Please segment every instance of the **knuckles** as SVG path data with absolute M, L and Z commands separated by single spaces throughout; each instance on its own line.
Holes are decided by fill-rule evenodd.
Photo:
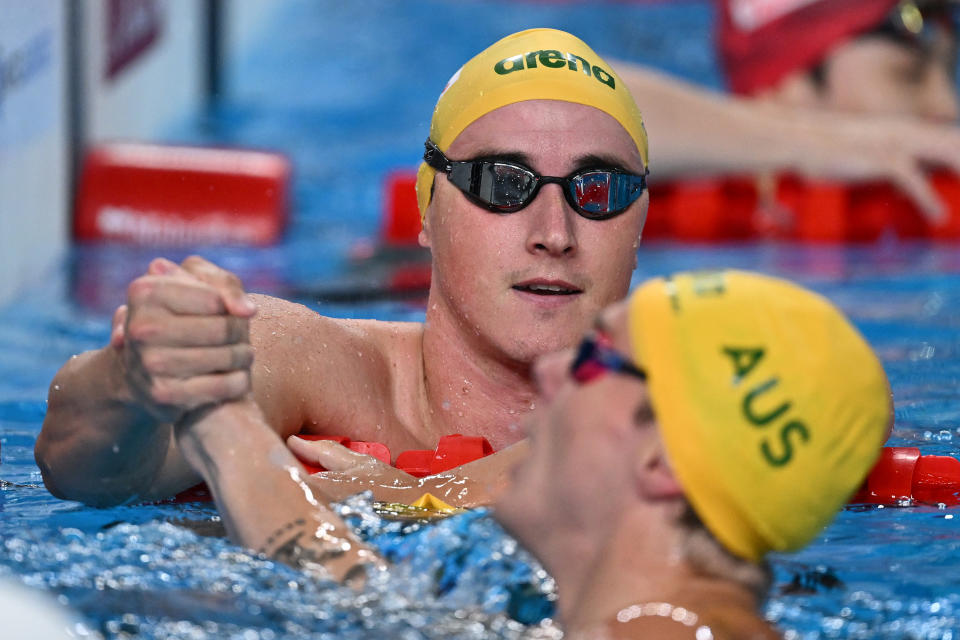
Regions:
M 242 282 L 239 277 L 229 271 L 225 270 L 197 255 L 191 255 L 184 260 L 180 265 L 188 272 L 207 281 L 214 280 L 231 288 L 243 289 Z
M 127 337 L 135 342 L 148 342 L 157 336 L 162 332 L 162 326 L 158 323 L 142 319 L 131 319 L 128 324 L 125 331 Z
M 156 279 L 150 276 L 141 276 L 130 283 L 127 290 L 129 305 L 141 304 L 149 300 L 153 297 L 156 290 Z

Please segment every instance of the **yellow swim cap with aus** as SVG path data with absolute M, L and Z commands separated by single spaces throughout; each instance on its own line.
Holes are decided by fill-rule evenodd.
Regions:
M 646 167 L 648 159 L 647 138 L 639 109 L 624 83 L 609 65 L 581 40 L 564 31 L 541 28 L 518 32 L 501 39 L 474 57 L 456 72 L 439 98 L 431 120 L 430 139 L 444 152 L 467 126 L 485 114 L 507 105 L 528 100 L 549 99 L 576 103 L 594 107 L 610 115 L 620 123 L 632 138 Z M 419 168 L 416 187 L 421 219 L 430 201 L 432 185 L 436 171 L 422 162 Z
M 840 312 L 823 297 L 785 281 L 748 272 L 724 271 L 681 274 L 644 283 L 629 301 L 630 333 L 634 359 L 649 372 L 649 390 L 668 460 L 687 497 L 704 524 L 726 548 L 738 556 L 756 562 L 769 551 L 791 551 L 804 546 L 827 525 L 864 479 L 881 451 L 892 411 L 885 373 L 870 347 Z

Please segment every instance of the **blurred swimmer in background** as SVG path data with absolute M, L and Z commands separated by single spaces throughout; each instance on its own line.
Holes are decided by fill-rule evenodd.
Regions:
M 717 54 L 733 95 L 714 93 L 630 63 L 612 62 L 644 107 L 644 117 L 651 132 L 651 152 L 657 161 L 656 178 L 683 178 L 695 175 L 791 172 L 810 177 L 843 180 L 888 180 L 897 186 L 933 222 L 943 219 L 944 206 L 927 179 L 925 169 L 939 165 L 960 174 L 960 137 L 956 55 L 960 4 L 954 0 L 723 0 L 718 3 Z
M 526 419 L 531 451 L 513 470 L 511 483 L 495 503 L 494 516 L 542 562 L 558 583 L 558 617 L 572 638 L 774 638 L 777 633 L 757 614 L 771 582 L 766 553 L 803 548 L 826 526 L 862 481 L 877 458 L 893 416 L 884 369 L 865 341 L 831 302 L 792 283 L 745 271 L 680 273 L 644 283 L 626 300 L 604 310 L 575 353 L 573 349 L 539 358 L 535 371 L 540 406 Z M 359 588 L 369 577 L 367 568 L 386 569 L 375 551 L 361 543 L 327 506 L 329 497 L 311 485 L 299 464 L 264 420 L 256 403 L 245 399 L 190 414 L 176 426 L 176 438 L 190 463 L 209 482 L 232 539 L 271 557 Z M 338 456 L 365 458 L 330 442 L 316 442 L 316 460 L 328 465 Z M 236 447 L 265 451 L 253 468 L 230 452 Z

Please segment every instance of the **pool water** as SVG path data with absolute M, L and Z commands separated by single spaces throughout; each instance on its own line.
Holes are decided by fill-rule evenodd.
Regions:
M 208 504 L 135 506 L 98 510 L 55 499 L 44 489 L 31 452 L 44 415 L 47 385 L 58 367 L 73 354 L 106 343 L 113 306 L 123 301 L 125 285 L 158 253 L 177 260 L 189 252 L 94 246 L 75 248 L 60 269 L 43 275 L 0 312 L 0 574 L 56 596 L 79 613 L 83 621 L 73 635 L 110 638 L 514 638 L 553 609 L 553 581 L 483 510 L 425 526 L 383 521 L 362 495 L 339 507 L 364 537 L 397 563 L 393 573 L 379 578 L 361 596 L 257 556 L 224 540 L 215 508 Z M 711 8 L 698 2 L 640 5 L 620 3 L 463 2 L 360 0 L 344 3 L 290 0 L 265 29 L 261 48 L 227 68 L 228 97 L 211 114 L 188 120 L 171 133 L 171 139 L 275 148 L 290 154 L 297 170 L 292 230 L 282 245 L 269 249 L 194 248 L 242 277 L 250 290 L 290 297 L 330 316 L 419 321 L 424 313 L 417 298 L 344 301 L 343 296 L 323 295 L 356 276 L 355 250 L 377 236 L 381 210 L 380 183 L 389 169 L 416 165 L 434 99 L 458 64 L 497 37 L 528 26 L 557 26 L 581 35 L 600 52 L 655 65 L 708 85 L 719 86 L 707 38 Z M 681 269 L 724 267 L 748 268 L 791 278 L 824 294 L 843 308 L 879 353 L 894 389 L 897 422 L 889 445 L 918 446 L 924 454 L 960 455 L 960 251 L 956 247 L 886 241 L 871 247 L 807 247 L 783 244 L 699 245 L 643 244 L 635 281 Z M 960 509 L 914 504 L 900 508 L 849 508 L 805 552 L 773 558 L 776 586 L 763 612 L 791 638 L 959 638 L 960 630 Z

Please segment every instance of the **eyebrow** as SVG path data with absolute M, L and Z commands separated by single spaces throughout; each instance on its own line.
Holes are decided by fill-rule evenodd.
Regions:
M 646 426 L 655 421 L 655 414 L 648 397 L 639 405 L 637 407 L 634 413 L 634 421 L 635 425 L 641 427 Z

